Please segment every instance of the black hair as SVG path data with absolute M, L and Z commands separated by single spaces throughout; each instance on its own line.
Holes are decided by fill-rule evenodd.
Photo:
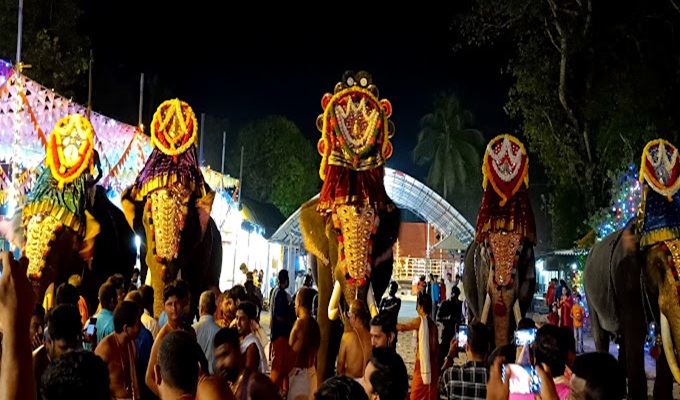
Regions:
M 385 335 L 389 337 L 390 333 L 395 333 L 395 343 L 397 336 L 396 321 L 392 315 L 384 311 L 383 311 L 370 320 L 370 326 L 380 326 L 382 331 Z
M 170 387 L 181 390 L 186 393 L 192 394 L 196 393 L 199 375 L 199 360 L 196 348 L 196 342 L 189 333 L 182 331 L 175 331 L 166 335 L 162 341 L 158 353 L 158 364 L 160 368 L 161 379 Z
M 476 322 L 468 326 L 468 342 L 470 346 L 472 353 L 481 356 L 485 356 L 488 354 L 491 341 L 491 334 L 488 327 L 486 325 L 479 322 Z
M 225 344 L 228 344 L 237 349 L 241 348 L 240 347 L 240 339 L 239 334 L 236 328 L 221 328 L 215 335 L 213 342 L 214 348 L 217 348 Z
M 116 290 L 120 289 L 124 289 L 125 285 L 125 280 L 123 275 L 118 273 L 111 276 L 107 279 L 107 283 L 111 283 L 115 286 Z
M 77 307 L 69 304 L 63 304 L 57 306 L 51 310 L 48 317 L 49 337 L 54 341 L 63 339 L 74 345 L 78 342 L 82 327 L 81 316 Z
M 41 318 L 44 319 L 46 314 L 44 307 L 39 303 L 36 302 L 36 304 L 33 312 L 33 316 L 36 316 Z
M 114 329 L 116 333 L 122 333 L 124 327 L 126 326 L 130 328 L 134 327 L 138 320 L 140 319 L 139 308 L 138 304 L 132 301 L 124 301 L 115 307 L 113 314 Z
M 399 285 L 396 281 L 392 280 L 390 283 L 390 292 L 394 290 L 395 291 L 397 291 L 399 289 Z
M 182 299 L 183 298 L 182 293 L 183 295 L 183 291 L 178 287 L 177 287 L 175 283 L 170 283 L 164 287 L 163 298 L 164 303 L 168 301 L 169 298 L 174 296 L 178 299 Z
M 454 300 L 458 300 L 459 296 L 460 298 L 461 291 L 459 287 L 457 286 L 452 286 L 451 293 L 452 299 Z
M 552 376 L 557 377 L 564 375 L 565 368 L 568 354 L 568 350 L 566 346 L 561 346 L 562 339 L 563 335 L 559 327 L 547 324 L 541 327 L 537 332 L 534 345 L 534 355 L 536 363 L 545 363 L 549 368 Z
M 237 308 L 237 311 L 240 310 L 251 320 L 255 320 L 257 317 L 257 306 L 253 303 L 249 301 L 241 301 Z
M 417 305 L 421 307 L 426 314 L 431 314 L 432 310 L 432 299 L 429 295 L 425 294 L 423 294 L 418 297 L 417 301 Z
M 142 297 L 142 301 L 145 309 L 151 313 L 153 313 L 154 295 L 154 289 L 149 285 L 143 285 L 138 289 Z
M 505 358 L 505 363 L 513 363 L 515 360 L 517 355 L 516 352 L 517 348 L 514 342 L 494 349 L 489 356 L 487 361 L 487 365 L 493 365 L 495 359 L 501 356 Z
M 77 306 L 79 301 L 80 295 L 76 287 L 68 283 L 63 283 L 59 285 L 56 291 L 55 302 L 56 305 L 65 304 L 71 304 Z
M 313 301 L 316 294 L 313 290 L 308 287 L 303 287 L 297 292 L 296 297 L 300 299 L 300 305 L 306 309 L 311 312 L 313 307 Z
M 278 276 L 278 282 L 281 283 L 288 283 L 289 281 L 289 275 L 287 270 L 283 269 L 284 270 L 279 271 Z
M 576 353 L 576 341 L 573 333 L 571 328 L 565 326 L 560 328 L 559 346 L 562 348 L 566 348 L 570 352 Z
M 374 348 L 371 355 L 370 361 L 373 365 L 375 369 L 369 378 L 371 384 L 373 388 L 373 392 L 380 396 L 381 399 L 404 399 L 409 390 L 407 370 L 402 357 L 398 355 L 394 349 L 388 348 Z
M 362 385 L 356 381 L 346 376 L 336 376 L 328 379 L 324 382 L 315 394 L 315 400 L 368 400 L 368 397 Z
M 246 301 L 247 299 L 247 294 L 244 286 L 242 285 L 236 285 L 229 289 L 227 293 L 227 298 L 234 300 L 235 303 L 237 301 L 235 300 L 242 301 Z
M 586 381 L 585 396 L 585 400 L 596 400 L 619 399 L 624 397 L 626 385 L 626 379 L 624 371 L 621 365 L 613 356 L 608 353 L 599 353 L 595 352 L 580 355 L 575 358 L 572 370 L 573 374 Z
M 107 283 L 104 283 L 100 288 L 98 295 L 102 308 L 106 308 L 112 304 L 117 302 L 117 290 L 115 286 L 111 283 L 107 281 Z
M 107 399 L 111 396 L 109 387 L 110 383 L 108 367 L 102 359 L 90 351 L 80 350 L 68 351 L 49 364 L 41 379 L 41 392 L 43 400 L 59 400 L 63 399 L 76 400 Z
M 536 328 L 536 324 L 534 320 L 531 318 L 526 317 L 521 319 L 517 325 L 517 330 L 523 330 L 532 329 Z

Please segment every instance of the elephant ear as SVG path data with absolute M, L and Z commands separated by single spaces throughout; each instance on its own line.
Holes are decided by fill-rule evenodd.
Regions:
M 309 201 L 301 206 L 299 221 L 305 249 L 314 255 L 326 265 L 330 263 L 329 256 L 329 246 L 325 230 L 326 228 L 326 219 L 316 211 L 318 201 L 315 199 Z
M 133 201 L 129 195 L 132 187 L 128 187 L 122 192 L 121 197 L 121 203 L 124 215 L 130 227 L 134 230 L 135 209 L 135 205 Z
M 207 191 L 205 195 L 196 201 L 196 207 L 198 212 L 199 220 L 201 231 L 201 238 L 203 238 L 206 232 L 210 219 L 211 211 L 215 196 L 215 192 L 211 190 Z

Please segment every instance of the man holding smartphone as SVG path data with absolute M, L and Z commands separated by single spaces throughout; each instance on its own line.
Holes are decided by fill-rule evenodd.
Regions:
M 457 337 L 450 342 L 449 352 L 444 363 L 439 384 L 439 394 L 445 393 L 449 400 L 460 398 L 486 400 L 486 386 L 488 378 L 488 372 L 486 366 L 486 359 L 491 341 L 491 335 L 487 326 L 480 323 L 475 323 L 467 326 L 467 343 L 464 347 L 467 357 L 467 363 L 463 365 L 453 365 L 453 360 L 459 353 L 459 342 Z

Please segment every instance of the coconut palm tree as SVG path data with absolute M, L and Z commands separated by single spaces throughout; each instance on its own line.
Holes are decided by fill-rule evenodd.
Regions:
M 442 94 L 435 97 L 433 112 L 426 115 L 421 119 L 421 128 L 418 138 L 418 142 L 413 151 L 414 162 L 419 165 L 429 165 L 429 170 L 427 176 L 427 184 L 448 200 L 456 196 L 474 193 L 481 185 L 481 156 L 485 143 L 485 139 L 480 131 L 472 127 L 474 120 L 472 113 L 462 107 L 460 100 L 454 94 Z

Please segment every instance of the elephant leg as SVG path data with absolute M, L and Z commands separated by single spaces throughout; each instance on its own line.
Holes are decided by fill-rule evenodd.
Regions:
M 653 392 L 653 398 L 657 400 L 671 400 L 673 397 L 673 386 L 674 378 L 667 362 L 664 351 L 661 351 L 659 357 L 656 361 L 656 377 Z
M 316 257 L 310 257 L 312 271 L 316 271 L 316 281 L 318 288 L 318 298 L 317 321 L 319 321 L 320 335 L 321 339 L 317 357 L 317 378 L 319 387 L 326 379 L 335 375 L 335 362 L 339 349 L 339 340 L 336 340 L 334 332 L 338 330 L 338 325 L 337 321 L 331 321 L 328 317 L 328 307 L 334 283 L 328 266 L 321 265 Z
M 609 344 L 610 340 L 609 333 L 602 328 L 600 323 L 598 314 L 595 310 L 591 308 L 590 313 L 591 330 L 593 337 L 596 351 L 598 352 L 609 353 Z
M 627 370 L 628 388 L 628 399 L 647 399 L 647 381 L 644 366 L 644 344 L 646 333 L 645 324 L 640 321 L 642 317 L 642 310 L 631 310 L 622 314 L 622 330 L 624 334 L 620 349 L 624 350 L 625 364 Z

